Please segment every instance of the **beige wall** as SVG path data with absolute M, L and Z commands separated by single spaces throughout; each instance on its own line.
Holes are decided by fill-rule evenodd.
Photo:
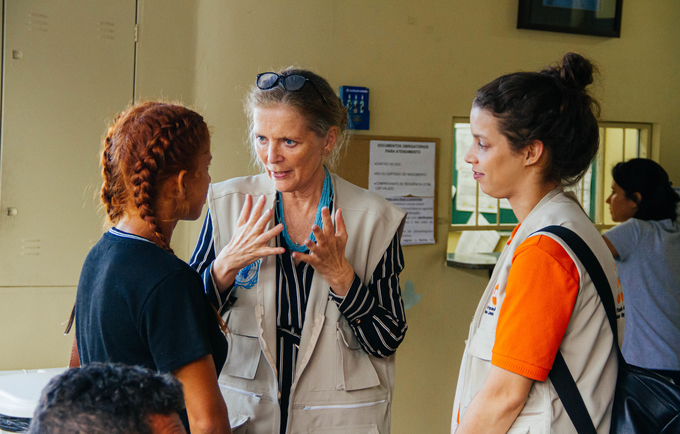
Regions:
M 64 326 L 74 302 L 79 268 L 68 274 L 74 278 L 68 285 L 33 287 L 0 287 L 0 326 L 3 331 L 0 335 L 0 370 L 29 369 L 65 366 L 68 362 L 73 335 L 63 336 Z M 139 41 L 137 53 L 136 90 L 135 94 L 137 99 L 161 98 L 172 100 L 182 100 L 189 103 L 194 101 L 194 68 L 197 3 L 192 0 L 139 0 Z M 182 225 L 173 240 L 173 246 L 177 245 L 179 251 L 186 252 L 193 244 L 193 240 L 189 241 Z M 63 255 L 82 254 L 71 246 L 64 246 Z M 83 158 L 82 165 L 97 165 L 97 159 L 87 160 Z M 97 190 L 98 181 L 92 185 L 83 187 L 93 192 Z M 92 212 L 88 209 L 75 208 L 72 212 Z M 100 118 L 94 122 L 101 122 L 101 134 L 106 128 Z M 66 93 L 62 98 L 81 98 Z M 36 185 L 34 189 L 39 193 L 41 185 Z M 4 265 L 0 264 L 0 276 Z M 29 269 L 24 273 L 36 273 Z
M 582 53 L 596 61 L 602 71 L 595 90 L 602 100 L 605 120 L 661 123 L 661 163 L 666 166 L 676 183 L 680 183 L 680 160 L 672 157 L 680 148 L 680 124 L 674 120 L 680 110 L 680 27 L 675 23 L 680 16 L 680 3 L 670 0 L 655 2 L 625 1 L 621 39 L 614 39 L 516 29 L 517 0 L 438 1 L 318 1 L 281 2 L 273 0 L 254 2 L 203 0 L 199 2 L 196 85 L 197 105 L 214 128 L 212 177 L 217 180 L 246 174 L 250 156 L 243 144 L 245 121 L 241 102 L 247 87 L 253 83 L 255 74 L 294 64 L 315 69 L 335 86 L 356 85 L 371 88 L 371 134 L 442 138 L 439 165 L 439 223 L 437 245 L 404 247 L 406 267 L 401 279 L 414 281 L 416 292 L 423 295 L 421 302 L 407 312 L 409 330 L 397 356 L 397 374 L 393 417 L 394 433 L 443 433 L 448 432 L 457 373 L 469 322 L 487 280 L 486 272 L 455 270 L 445 266 L 448 204 L 452 151 L 452 116 L 467 116 L 475 89 L 499 75 L 519 70 L 535 70 L 571 51 Z
M 680 127 L 675 117 L 680 111 L 680 25 L 680 3 L 674 0 L 626 0 L 620 40 L 516 29 L 517 0 L 438 1 L 375 1 L 337 0 L 275 1 L 197 0 L 187 3 L 147 0 L 142 18 L 148 20 L 140 38 L 153 33 L 138 58 L 138 95 L 162 95 L 194 104 L 214 129 L 212 177 L 216 181 L 253 172 L 244 142 L 245 128 L 242 99 L 255 74 L 293 64 L 314 69 L 336 86 L 345 85 L 367 86 L 371 91 L 371 134 L 440 137 L 438 244 L 403 248 L 407 265 L 401 280 L 412 280 L 422 300 L 408 312 L 409 331 L 397 357 L 397 379 L 393 412 L 393 433 L 448 433 L 457 372 L 470 319 L 487 280 L 487 273 L 446 268 L 445 258 L 452 150 L 452 116 L 467 116 L 475 89 L 499 75 L 519 70 L 535 70 L 559 58 L 566 51 L 580 52 L 598 62 L 601 74 L 595 89 L 603 104 L 603 119 L 615 121 L 651 122 L 660 124 L 660 160 L 677 184 L 680 180 Z M 0 369 L 59 366 L 64 359 L 63 348 L 47 348 L 56 334 L 42 333 L 58 326 L 40 321 L 57 302 L 27 293 L 17 295 L 13 305 L 35 321 L 10 315 L 17 329 L 10 346 L 1 346 Z M 178 251 L 186 258 L 200 226 L 199 222 L 183 226 L 177 235 Z M 67 293 L 59 302 L 66 306 L 73 293 Z M 23 356 L 40 352 L 40 358 Z

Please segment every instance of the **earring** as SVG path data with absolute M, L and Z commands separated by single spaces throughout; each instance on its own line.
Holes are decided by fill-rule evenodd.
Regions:
M 322 152 L 322 156 L 324 157 L 328 157 L 326 156 L 330 155 L 330 151 L 329 151 L 326 149 L 325 148 Z

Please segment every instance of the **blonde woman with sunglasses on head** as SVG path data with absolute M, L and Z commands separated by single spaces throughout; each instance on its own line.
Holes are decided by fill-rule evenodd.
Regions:
M 346 139 L 347 111 L 326 80 L 307 70 L 288 69 L 259 75 L 246 100 L 246 110 L 250 123 L 251 150 L 265 172 L 256 176 L 234 179 L 210 186 L 208 194 L 209 213 L 190 263 L 202 274 L 206 291 L 230 326 L 232 347 L 219 380 L 230 412 L 242 413 L 249 419 L 243 429 L 256 434 L 311 432 L 385 434 L 390 433 L 390 412 L 394 379 L 394 355 L 407 330 L 398 277 L 404 266 L 399 240 L 406 214 L 382 198 L 347 182 L 329 171 Z

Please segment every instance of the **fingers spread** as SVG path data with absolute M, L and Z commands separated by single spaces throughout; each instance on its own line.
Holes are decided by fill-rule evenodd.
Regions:
M 336 225 L 336 236 L 341 237 L 345 237 L 347 236 L 345 223 L 344 224 L 344 219 L 342 216 L 342 212 L 339 208 L 336 212 L 336 217 L 335 221 Z
M 334 232 L 334 226 L 331 218 L 330 211 L 328 207 L 323 207 L 322 212 L 323 231 L 325 235 L 330 236 L 332 236 Z
M 280 223 L 273 228 L 263 233 L 262 236 L 266 241 L 270 240 L 283 231 L 283 224 Z
M 265 204 L 266 199 L 264 195 L 259 198 L 254 207 L 251 214 L 249 219 L 249 223 L 256 224 L 256 223 L 260 218 L 262 216 L 262 212 Z
M 318 244 L 309 239 L 306 239 L 304 242 L 305 247 L 306 247 L 310 250 L 310 254 L 314 254 L 315 251 L 319 248 Z
M 259 232 L 262 232 L 268 223 L 271 221 L 273 217 L 273 213 L 271 209 L 267 209 L 259 219 L 256 224 L 255 223 L 254 229 Z
M 325 234 L 321 228 L 318 225 L 314 224 L 312 226 L 312 232 L 314 235 L 317 241 L 323 241 L 325 238 Z
M 316 259 L 309 254 L 302 253 L 298 252 L 292 252 L 293 259 L 298 259 L 301 261 L 309 264 L 316 269 L 315 265 Z
M 240 226 L 246 223 L 250 215 L 250 214 L 252 207 L 252 197 L 250 194 L 246 194 L 246 196 L 244 204 L 242 208 L 238 219 L 237 226 Z
M 276 255 L 285 253 L 285 248 L 281 247 L 266 247 L 268 248 L 264 248 L 259 252 L 261 256 Z

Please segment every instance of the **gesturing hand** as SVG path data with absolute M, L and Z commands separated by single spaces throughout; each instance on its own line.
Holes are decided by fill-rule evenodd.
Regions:
M 345 257 L 345 249 L 348 237 L 341 210 L 336 211 L 336 227 L 334 227 L 328 207 L 323 207 L 322 212 L 323 229 L 316 225 L 312 225 L 312 230 L 317 243 L 313 243 L 310 239 L 305 240 L 305 246 L 310 250 L 309 255 L 293 251 L 293 257 L 309 264 L 329 283 L 334 293 L 340 296 L 345 296 L 349 290 L 354 278 L 354 270 Z
M 212 270 L 212 276 L 219 290 L 223 291 L 232 285 L 239 270 L 266 256 L 285 253 L 285 249 L 281 247 L 271 247 L 267 246 L 268 241 L 278 235 L 283 229 L 283 224 L 279 224 L 273 228 L 265 231 L 267 225 L 273 217 L 273 211 L 269 209 L 263 212 L 265 204 L 265 196 L 261 196 L 253 208 L 252 195 L 246 195 L 246 199 L 238 219 L 236 230 L 230 242 L 221 251 L 213 263 Z

